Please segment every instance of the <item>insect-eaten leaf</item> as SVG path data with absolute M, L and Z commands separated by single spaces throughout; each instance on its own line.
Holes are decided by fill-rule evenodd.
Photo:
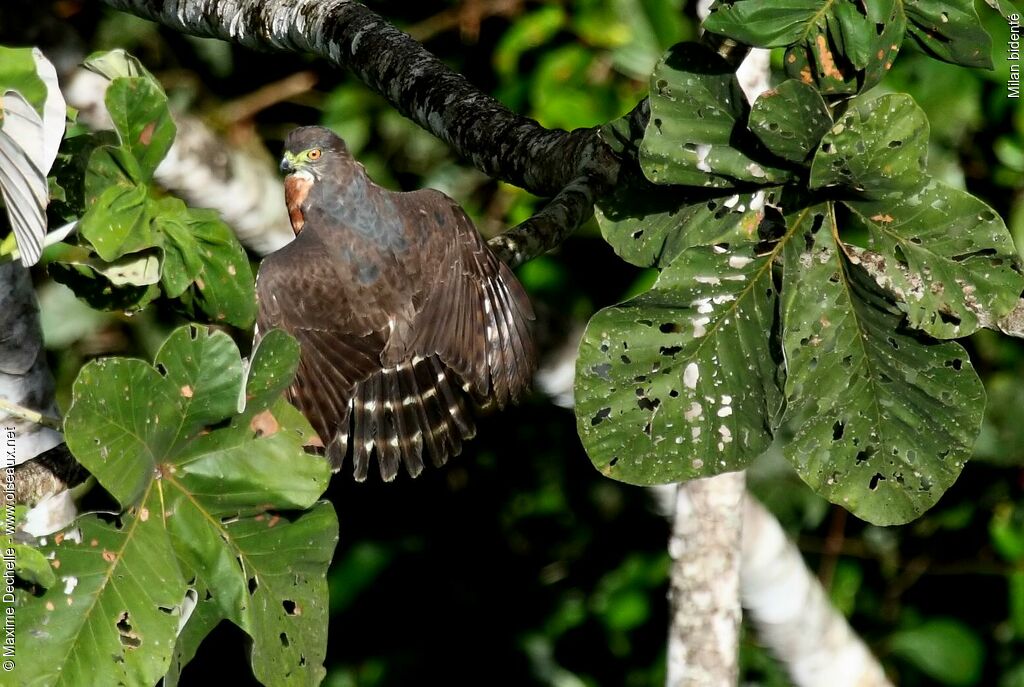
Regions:
M 780 362 L 771 350 L 770 335 L 776 299 L 771 273 L 772 254 L 755 255 L 753 242 L 734 246 L 703 246 L 686 249 L 664 270 L 652 290 L 622 304 L 600 311 L 589 323 L 580 348 L 575 387 L 577 428 L 594 465 L 609 477 L 636 484 L 669 483 L 743 468 L 769 446 L 782 399 L 777 373 Z
M 247 376 L 237 349 L 227 334 L 192 325 L 175 330 L 158 352 L 154 367 L 137 360 L 108 359 L 87 364 L 75 384 L 73 402 L 65 421 L 65 436 L 74 455 L 127 510 L 117 516 L 84 515 L 66 532 L 45 543 L 42 551 L 52 559 L 59 581 L 44 594 L 19 596 L 19 617 L 30 636 L 45 637 L 45 660 L 18 663 L 22 683 L 46 683 L 59 674 L 69 684 L 153 684 L 169 670 L 188 588 L 203 589 L 204 597 L 181 633 L 181 642 L 197 642 L 223 618 L 234 622 L 254 639 L 251 658 L 257 678 L 267 684 L 317 684 L 323 679 L 326 639 L 322 629 L 327 617 L 326 570 L 337 540 L 337 519 L 330 504 L 317 502 L 331 474 L 326 461 L 303 450 L 313 432 L 299 412 L 279 398 L 295 373 L 297 343 L 281 332 L 271 332 L 268 345 L 257 348 Z M 255 432 L 250 423 L 255 413 L 270 413 L 278 427 L 274 433 Z M 240 396 L 253 399 L 241 414 L 237 412 Z
M 929 508 L 956 479 L 970 455 L 981 424 L 985 393 L 964 349 L 956 343 L 940 343 L 903 328 L 902 317 L 860 266 L 851 263 L 836 242 L 834 208 L 827 204 L 805 211 L 790 220 L 797 235 L 786 244 L 783 289 L 783 341 L 787 361 L 786 422 L 793 435 L 783 450 L 800 475 L 816 492 L 874 524 L 897 524 L 912 520 Z
M 791 178 L 793 174 L 788 169 L 772 166 L 777 161 L 746 128 L 749 107 L 732 67 L 711 49 L 695 43 L 681 43 L 671 48 L 652 73 L 650 97 L 651 111 L 649 123 L 639 150 L 640 164 L 647 178 L 656 183 L 719 188 L 735 188 L 738 182 L 761 185 L 772 185 Z
M 822 94 L 854 94 L 876 85 L 891 67 L 903 41 L 907 25 L 903 2 L 861 4 L 855 0 L 797 0 L 782 7 L 771 0 L 731 0 L 724 2 L 716 2 L 703 26 L 706 30 L 726 36 L 745 44 L 763 48 L 786 47 L 784 65 L 789 76 L 816 87 Z

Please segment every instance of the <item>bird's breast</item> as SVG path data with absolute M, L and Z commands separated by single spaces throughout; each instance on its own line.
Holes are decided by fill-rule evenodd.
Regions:
M 302 210 L 302 206 L 306 199 L 313 184 L 311 175 L 297 173 L 288 176 L 285 180 L 285 197 L 286 205 L 293 230 L 297 237 L 300 233 L 305 223 L 305 218 Z

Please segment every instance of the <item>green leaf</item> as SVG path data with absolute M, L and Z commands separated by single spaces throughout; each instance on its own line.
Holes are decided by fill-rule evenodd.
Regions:
M 115 284 L 105 275 L 108 265 L 114 273 L 121 269 L 121 262 L 129 264 L 141 260 L 144 267 L 151 260 L 156 260 L 155 256 L 140 253 L 111 263 L 105 263 L 94 258 L 73 259 L 50 263 L 47 269 L 50 275 L 56 282 L 66 285 L 74 291 L 75 295 L 96 309 L 111 311 L 117 310 L 132 313 L 139 311 L 160 295 L 160 288 L 157 284 L 137 285 L 126 283 L 119 285 Z
M 38 549 L 15 541 L 11 535 L 2 535 L 0 539 L 0 547 L 3 551 L 4 563 L 13 559 L 14 565 L 14 573 L 20 580 L 43 589 L 51 587 L 56 583 L 56 576 L 50 563 Z
M 76 686 L 131 684 L 153 685 L 167 670 L 178 624 L 179 606 L 185 594 L 186 584 L 179 569 L 166 532 L 151 507 L 160 500 L 151 480 L 140 508 L 110 523 L 95 514 L 79 518 L 71 529 L 42 547 L 61 580 L 41 596 L 17 595 L 19 628 L 33 640 L 31 659 L 17 661 L 16 684 Z
M 118 146 L 109 144 L 97 146 L 90 155 L 85 173 L 84 200 L 87 208 L 94 206 L 102 194 L 108 191 L 110 187 L 117 185 L 126 189 L 145 184 L 146 180 L 138 163 L 132 155 Z M 110 137 L 115 135 L 111 132 L 107 132 Z
M 283 410 L 287 418 L 277 418 L 277 412 L 268 415 L 256 428 L 244 417 L 212 432 L 209 428 L 233 416 L 242 385 L 242 368 L 237 349 L 227 334 L 192 325 L 175 330 L 156 356 L 160 371 L 142 361 L 116 358 L 93 361 L 84 367 L 75 383 L 72 404 L 65 419 L 65 436 L 73 454 L 122 505 L 133 504 L 155 474 L 176 475 L 175 484 L 195 472 L 193 479 L 204 483 L 215 476 L 212 498 L 235 506 L 269 503 L 279 508 L 307 507 L 318 497 L 326 483 L 325 461 L 302 454 L 301 447 L 311 430 L 293 411 Z M 259 482 L 260 474 L 269 471 L 265 481 Z M 289 451 L 301 458 L 287 458 Z
M 166 446 L 171 446 L 177 437 L 182 415 L 177 397 L 178 391 L 170 386 L 153 367 L 139 360 L 109 358 L 93 361 L 83 367 L 75 381 L 72 406 L 65 417 L 64 430 L 68 447 L 81 464 L 125 507 L 136 503 L 151 483 Z
M 243 415 L 236 415 L 244 372 L 237 349 L 226 334 L 188 325 L 173 332 L 156 356 L 156 368 L 137 360 L 109 359 L 87 364 L 75 384 L 73 402 L 65 421 L 65 436 L 74 455 L 121 504 L 140 503 L 126 522 L 159 522 L 159 536 L 168 538 L 172 549 L 150 559 L 177 561 L 183 573 L 206 595 L 194 630 L 186 633 L 178 648 L 179 664 L 217 619 L 229 619 L 253 637 L 252 662 L 258 678 L 267 684 L 319 684 L 324 675 L 327 592 L 325 576 L 337 538 L 337 523 L 332 506 L 321 503 L 302 515 L 276 512 L 310 508 L 325 488 L 331 472 L 326 461 L 303 450 L 315 434 L 300 413 L 279 397 L 291 380 L 297 361 L 297 344 L 283 333 L 269 332 L 256 352 L 244 395 L 253 402 Z M 159 657 L 162 672 L 169 668 L 173 641 L 168 641 Z
M 107 188 L 78 223 L 80 236 L 89 242 L 103 260 L 110 262 L 122 256 L 159 245 L 158 239 L 150 227 L 151 217 L 146 186 L 113 185 Z
M 778 200 L 779 188 L 768 188 L 752 193 L 732 193 L 720 190 L 706 190 L 687 187 L 653 185 L 639 174 L 622 174 L 614 191 L 598 200 L 596 215 L 603 237 L 623 260 L 642 267 L 663 267 L 669 264 L 684 250 L 693 246 L 753 240 L 765 219 L 765 208 Z
M 174 140 L 176 129 L 167 104 L 167 97 L 152 78 L 142 77 L 120 77 L 113 80 L 107 90 L 105 102 L 116 130 L 120 137 L 122 147 L 134 157 L 146 179 L 151 178 L 154 171 L 166 154 Z
M 889 280 L 888 287 L 900 297 L 911 325 L 939 338 L 955 338 L 971 334 L 979 328 L 978 314 L 982 314 L 991 320 L 998 319 L 1014 308 L 1024 287 L 1019 258 L 1011 237 L 997 214 L 981 201 L 962 191 L 933 180 L 914 193 L 881 201 L 845 202 L 850 214 L 844 224 L 853 229 L 866 231 L 869 248 L 885 256 L 879 267 Z
M 721 246 L 691 248 L 682 252 L 663 272 L 653 289 L 623 304 L 600 311 L 588 324 L 577 361 L 575 394 L 578 432 L 592 461 L 605 475 L 634 484 L 667 483 L 741 469 L 767 448 L 772 438 L 772 420 L 779 411 L 782 399 L 776 376 L 778 364 L 769 341 L 776 299 L 771 273 L 772 255 L 755 255 L 751 244 L 741 244 L 729 250 Z
M 9 91 L 17 91 L 41 116 L 48 92 L 46 85 L 38 73 L 32 48 L 13 48 L 0 46 L 0 96 Z M 3 114 L 0 109 L 0 121 Z
M 673 47 L 658 64 L 651 78 L 651 117 L 640 148 L 639 162 L 647 177 L 655 183 L 724 188 L 732 188 L 740 181 L 767 184 L 783 181 L 791 176 L 788 171 L 772 167 L 765 162 L 765 151 L 759 151 L 756 139 L 745 130 L 749 107 L 732 68 L 711 49 L 694 43 L 682 43 Z
M 83 67 L 112 81 L 122 77 L 132 78 L 137 77 L 144 77 L 155 83 L 158 83 L 155 78 L 142 64 L 139 60 L 122 49 L 94 53 L 84 60 Z
M 803 163 L 816 148 L 824 135 L 832 125 L 831 115 L 819 92 L 811 86 L 791 79 L 761 94 L 753 104 L 750 116 L 750 128 L 769 151 L 792 162 Z
M 299 360 L 299 343 L 284 331 L 275 329 L 262 334 L 252 354 L 252 359 L 247 370 L 246 395 L 237 411 L 251 415 L 265 409 L 288 388 L 296 372 Z
M 991 56 L 992 50 L 991 38 L 983 26 L 972 0 L 903 0 L 908 21 L 908 33 L 925 53 L 940 60 L 964 66 L 989 69 L 993 67 Z
M 823 138 L 812 163 L 810 187 L 842 186 L 875 197 L 919 187 L 923 183 L 929 131 L 927 117 L 908 94 L 890 94 L 868 101 L 857 99 L 852 107 Z
M 889 650 L 895 655 L 905 659 L 938 683 L 955 687 L 967 687 L 978 684 L 982 678 L 985 661 L 985 646 L 976 632 L 959 621 L 952 619 L 937 618 L 928 620 L 917 627 L 896 632 L 889 638 Z
M 242 362 L 237 348 L 231 338 L 220 333 L 210 334 L 198 327 L 181 327 L 172 333 L 157 352 L 154 362 L 156 368 L 163 371 L 163 377 L 178 393 L 181 416 L 178 440 L 187 440 L 192 429 L 212 425 L 235 413 L 243 381 Z
M 237 579 L 246 581 L 250 597 L 247 616 L 242 625 L 254 640 L 251 658 L 254 674 L 265 685 L 319 685 L 327 674 L 323 666 L 327 647 L 328 598 L 326 576 L 337 540 L 338 524 L 333 507 L 328 502 L 322 502 L 290 523 L 274 523 L 273 516 L 240 520 L 226 526 L 227 534 L 238 547 L 244 567 L 233 571 Z M 280 551 L 291 551 L 292 555 L 283 557 Z M 255 590 L 250 583 L 255 579 Z
M 162 272 L 162 283 L 167 294 L 172 297 L 178 297 L 186 314 L 196 318 L 202 312 L 212 322 L 226 322 L 242 328 L 250 327 L 256 315 L 254 280 L 248 258 L 233 232 L 214 211 L 189 209 L 178 199 L 166 198 L 158 203 L 154 213 L 154 223 L 164 238 L 165 259 Z
M 878 83 L 892 65 L 904 37 L 907 21 L 901 0 L 885 0 L 862 5 L 854 0 L 795 0 L 782 7 L 772 0 L 734 0 L 730 2 L 716 2 L 704 26 L 706 30 L 724 35 L 745 44 L 760 47 L 787 47 L 784 64 L 788 75 L 810 85 L 816 85 L 822 94 L 851 94 L 868 89 Z
M 834 240 L 835 219 L 829 206 L 806 210 L 791 220 L 791 230 L 798 233 L 786 245 L 783 290 L 783 337 L 787 366 L 787 420 L 794 433 L 784 451 L 803 479 L 818 493 L 873 524 L 898 524 L 914 519 L 933 504 L 956 479 L 970 455 L 981 424 L 985 392 L 962 346 L 914 337 L 900 326 L 902 318 L 861 269 L 850 263 Z

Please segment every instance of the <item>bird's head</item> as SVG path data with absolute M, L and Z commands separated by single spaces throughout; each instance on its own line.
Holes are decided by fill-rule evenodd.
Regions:
M 337 169 L 340 163 L 350 163 L 354 161 L 349 153 L 343 140 L 328 128 L 317 126 L 308 126 L 295 129 L 287 136 L 283 155 L 280 166 L 281 171 L 289 175 L 306 176 L 310 182 L 318 180 L 330 169 Z

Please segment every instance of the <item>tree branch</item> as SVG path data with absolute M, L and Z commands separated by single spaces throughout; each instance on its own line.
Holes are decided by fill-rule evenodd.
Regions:
M 445 142 L 484 173 L 545 197 L 553 196 L 582 175 L 605 182 L 614 179 L 618 166 L 613 154 L 598 137 L 596 128 L 573 130 L 547 129 L 531 119 L 518 115 L 468 82 L 463 76 L 451 70 L 416 41 L 361 4 L 344 0 L 104 0 L 108 5 L 160 23 L 183 33 L 229 40 L 254 49 L 289 51 L 314 54 L 352 72 L 364 83 L 387 99 L 397 110 Z
M 688 481 L 679 485 L 676 498 L 673 531 L 669 546 L 672 559 L 670 598 L 671 602 L 667 679 L 668 687 L 716 687 L 736 684 L 738 676 L 738 649 L 741 614 L 739 602 L 740 549 L 745 473 L 741 471 Z

